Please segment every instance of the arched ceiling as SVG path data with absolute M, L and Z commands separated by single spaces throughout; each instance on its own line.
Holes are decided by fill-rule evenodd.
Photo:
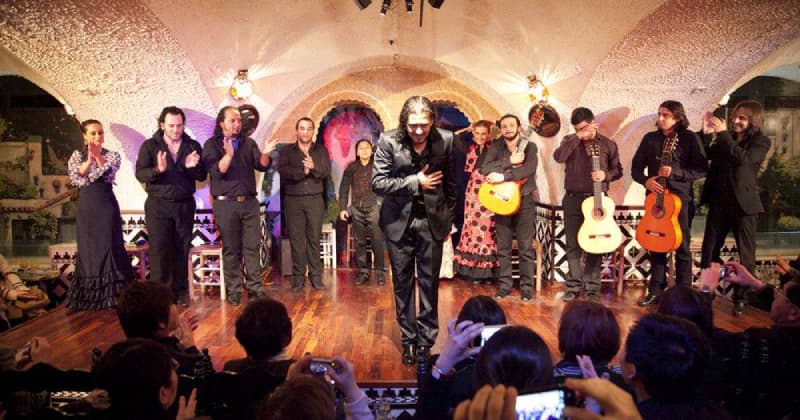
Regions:
M 0 3 L 0 72 L 15 72 L 30 79 L 72 106 L 80 118 L 96 117 L 112 125 L 109 140 L 118 142 L 129 160 L 143 138 L 154 130 L 154 118 L 163 105 L 174 104 L 190 109 L 188 125 L 201 141 L 210 131 L 218 106 L 232 102 L 226 92 L 237 69 L 247 68 L 254 82 L 255 93 L 250 101 L 260 109 L 263 121 L 274 125 L 292 112 L 285 107 L 306 102 L 306 96 L 350 74 L 396 64 L 434 73 L 471 87 L 501 112 L 527 113 L 526 75 L 534 72 L 550 86 L 551 102 L 565 117 L 575 105 L 588 105 L 609 116 L 606 126 L 634 138 L 641 135 L 630 121 L 653 112 L 653 105 L 667 97 L 679 98 L 694 112 L 711 104 L 753 71 L 797 75 L 800 0 L 730 1 L 606 0 L 602 1 L 446 0 L 440 10 L 425 6 L 423 27 L 419 27 L 419 0 L 412 14 L 405 13 L 403 1 L 398 0 L 385 18 L 379 15 L 380 0 L 362 12 L 352 0 L 232 1 L 202 0 L 5 0 Z M 121 185 L 125 192 L 123 208 L 139 207 L 144 193 L 132 177 L 132 164 L 123 165 Z

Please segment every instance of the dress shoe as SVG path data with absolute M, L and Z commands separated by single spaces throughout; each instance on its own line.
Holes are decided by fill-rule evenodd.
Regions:
M 383 271 L 381 270 L 380 269 L 376 275 L 376 279 L 377 285 L 381 286 L 385 284 L 385 275 Z
M 241 302 L 239 297 L 237 296 L 228 296 L 226 300 L 227 300 L 228 304 L 235 307 L 240 306 Z
M 259 290 L 254 292 L 248 291 L 248 295 L 250 299 L 262 298 L 266 296 L 265 292 L 263 290 Z
M 324 284 L 321 281 L 317 283 L 312 282 L 312 288 L 316 290 L 324 290 L 325 288 Z
M 427 361 L 430 357 L 431 346 L 418 346 L 416 352 L 418 362 L 420 360 Z
M 533 295 L 531 290 L 523 290 L 521 293 L 521 300 L 524 302 L 528 302 L 532 300 L 533 299 Z
M 355 283 L 357 285 L 362 285 L 368 282 L 369 278 L 369 273 L 360 273 L 358 278 Z
M 660 299 L 659 295 L 653 294 L 648 294 L 648 295 L 644 297 L 644 298 L 637 302 L 638 306 L 643 307 L 647 307 L 658 304 Z
M 591 293 L 587 293 L 586 295 L 586 299 L 589 301 L 594 302 L 599 302 L 600 300 L 600 294 L 598 293 L 593 293 L 595 292 Z
M 562 300 L 565 302 L 568 302 L 573 300 L 577 298 L 578 297 L 578 293 L 573 291 L 567 291 L 563 296 Z
M 735 300 L 733 304 L 732 313 L 735 316 L 742 316 L 744 312 L 746 306 L 746 302 L 743 300 Z
M 188 307 L 189 305 L 189 301 L 188 294 L 184 293 L 183 294 L 179 294 L 176 300 L 176 304 L 182 307 Z
M 495 297 L 496 299 L 500 300 L 504 298 L 509 295 L 510 291 L 509 289 L 500 289 L 496 292 Z
M 402 363 L 405 365 L 414 365 L 416 362 L 416 349 L 414 344 L 404 344 L 403 346 Z

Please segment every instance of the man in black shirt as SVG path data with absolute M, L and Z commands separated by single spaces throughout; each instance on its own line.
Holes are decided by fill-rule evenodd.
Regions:
M 145 216 L 148 234 L 150 269 L 150 279 L 163 283 L 170 287 L 177 303 L 184 307 L 188 305 L 187 283 L 188 279 L 188 254 L 191 244 L 194 216 L 196 207 L 194 199 L 195 183 L 201 182 L 206 178 L 207 172 L 203 163 L 200 159 L 202 151 L 200 144 L 185 133 L 185 114 L 180 108 L 173 106 L 163 108 L 158 120 L 159 128 L 150 139 L 146 140 L 140 148 L 136 164 L 136 176 L 139 181 L 145 183 L 148 195 L 145 205 Z
M 371 182 L 373 171 L 373 145 L 369 139 L 364 138 L 358 141 L 355 146 L 357 159 L 348 165 L 343 174 L 339 192 L 339 199 L 341 206 L 340 219 L 344 221 L 351 220 L 352 230 L 356 240 L 356 260 L 360 273 L 356 284 L 361 285 L 368 281 L 369 277 L 370 263 L 366 253 L 367 237 L 372 239 L 372 251 L 377 284 L 382 286 L 385 282 L 384 271 L 384 238 L 378 223 L 378 212 L 379 206 L 376 195 L 371 188 Z
M 283 184 L 283 209 L 290 241 L 292 260 L 292 290 L 298 292 L 304 287 L 306 269 L 308 269 L 310 283 L 314 289 L 324 289 L 321 277 L 322 267 L 320 243 L 323 220 L 326 210 L 323 194 L 325 180 L 330 174 L 331 167 L 329 154 L 324 145 L 313 141 L 315 126 L 311 118 L 303 117 L 296 122 L 297 141 L 283 149 L 280 154 L 278 168 Z
M 499 120 L 502 138 L 495 141 L 489 148 L 480 169 L 481 174 L 487 175 L 487 183 L 494 184 L 510 181 L 524 181 L 520 189 L 521 199 L 520 209 L 513 215 L 495 215 L 495 223 L 497 242 L 497 252 L 500 268 L 499 287 L 495 297 L 500 300 L 508 295 L 513 284 L 511 259 L 512 249 L 512 238 L 515 233 L 518 245 L 521 297 L 523 301 L 531 301 L 534 269 L 533 241 L 535 230 L 536 208 L 534 195 L 537 189 L 536 178 L 535 178 L 538 161 L 536 144 L 521 136 L 519 118 L 508 113 Z M 523 149 L 522 144 L 526 144 Z
M 222 234 L 225 285 L 228 294 L 227 302 L 236 307 L 240 304 L 242 266 L 240 262 L 243 258 L 246 270 L 246 288 L 251 297 L 264 297 L 264 290 L 260 280 L 262 269 L 259 257 L 259 245 L 261 241 L 259 209 L 259 204 L 256 198 L 256 186 L 254 170 L 265 171 L 270 164 L 269 154 L 276 146 L 278 140 L 272 140 L 265 143 L 264 150 L 260 151 L 254 140 L 241 134 L 242 122 L 239 110 L 231 105 L 221 109 L 217 116 L 214 136 L 207 140 L 203 149 L 203 159 L 211 177 L 210 183 L 215 221 Z
M 658 182 L 659 178 L 665 178 L 667 189 L 678 196 L 682 203 L 678 219 L 682 235 L 682 243 L 675 251 L 675 283 L 689 285 L 692 278 L 692 261 L 689 247 L 691 236 L 688 210 L 691 202 L 691 186 L 693 181 L 705 176 L 707 168 L 706 155 L 698 137 L 688 129 L 689 123 L 681 102 L 669 100 L 662 103 L 659 107 L 656 126 L 658 130 L 647 133 L 643 138 L 632 160 L 632 178 L 646 188 L 648 194 L 662 192 L 664 187 Z M 667 253 L 650 252 L 651 276 L 648 288 L 648 293 L 638 304 L 644 307 L 658 303 L 659 296 L 667 286 L 666 275 Z M 677 133 L 677 145 L 673 151 L 670 165 L 662 165 L 660 161 L 664 148 L 665 141 L 672 133 Z
M 578 243 L 578 232 L 584 221 L 582 210 L 582 202 L 593 195 L 593 182 L 601 182 L 602 192 L 607 193 L 610 183 L 622 177 L 622 168 L 616 143 L 612 140 L 598 133 L 593 112 L 587 108 L 579 107 L 574 110 L 571 117 L 571 122 L 575 130 L 575 134 L 566 136 L 554 153 L 555 162 L 565 163 L 565 194 L 562 201 L 566 241 L 566 251 L 569 269 L 569 277 L 566 283 L 565 301 L 572 300 L 579 296 L 582 286 L 586 291 L 586 297 L 591 300 L 598 300 L 601 286 L 600 272 L 602 255 L 583 252 Z M 599 170 L 593 172 L 592 157 L 587 148 L 593 144 L 597 146 L 599 153 Z M 580 265 L 585 253 L 585 269 Z
M 413 96 L 405 102 L 400 115 L 398 128 L 381 134 L 374 159 L 373 190 L 383 198 L 379 222 L 387 238 L 394 287 L 397 318 L 402 333 L 403 353 L 402 360 L 404 364 L 415 364 L 418 353 L 426 354 L 438 336 L 438 285 L 442 256 L 443 242 L 452 229 L 452 216 L 455 203 L 455 185 L 453 171 L 453 133 L 435 128 L 436 113 L 432 103 L 427 97 Z M 414 280 L 416 274 L 419 291 L 419 314 L 417 317 Z
M 756 267 L 755 254 L 755 237 L 758 214 L 764 211 L 759 195 L 757 180 L 758 173 L 771 145 L 770 141 L 761 131 L 763 120 L 763 107 L 757 102 L 748 100 L 740 103 L 734 108 L 732 133 L 728 131 L 726 122 L 707 113 L 704 117 L 703 140 L 710 163 L 710 168 L 701 199 L 701 204 L 708 203 L 709 209 L 702 247 L 701 268 L 709 267 L 711 262 L 723 262 L 720 258 L 720 250 L 729 231 L 733 232 L 736 242 L 740 261 L 750 272 L 754 272 Z M 745 307 L 744 290 L 736 286 L 734 297 L 734 315 L 740 315 Z

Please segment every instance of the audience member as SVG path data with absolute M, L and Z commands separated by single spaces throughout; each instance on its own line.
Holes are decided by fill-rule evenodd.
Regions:
M 598 402 L 604 414 L 600 416 L 580 408 L 567 406 L 564 411 L 565 416 L 573 420 L 590 420 L 604 419 L 627 420 L 641 420 L 642 418 L 633 399 L 629 393 L 610 382 L 605 380 L 596 378 L 584 379 L 574 379 L 570 378 L 565 381 L 566 387 L 586 397 L 589 397 Z
M 729 414 L 722 408 L 699 396 L 699 389 L 705 369 L 711 354 L 709 342 L 698 327 L 689 321 L 671 316 L 659 314 L 646 314 L 629 331 L 621 361 L 624 379 L 631 387 L 636 395 L 638 409 L 644 419 L 683 419 L 730 418 Z
M 170 418 L 169 409 L 175 401 L 178 391 L 178 375 L 176 371 L 176 363 L 164 346 L 151 340 L 137 338 L 115 344 L 107 351 L 94 367 L 92 372 L 99 387 L 107 391 L 111 402 L 110 411 L 110 418 L 119 419 L 149 419 L 153 420 Z M 181 395 L 176 420 L 193 418 L 196 402 L 196 391 L 193 390 L 188 401 Z
M 245 350 L 247 357 L 240 359 L 230 360 L 224 364 L 223 371 L 241 372 L 252 367 L 258 368 L 275 375 L 285 377 L 289 367 L 294 361 L 288 358 L 285 352 L 285 348 L 292 340 L 292 322 L 283 303 L 270 298 L 265 297 L 252 300 L 237 318 L 235 336 Z
M 369 409 L 367 397 L 355 382 L 355 372 L 352 364 L 341 356 L 333 359 L 334 366 L 326 370 L 324 375 L 312 373 L 310 369 L 312 358 L 309 355 L 293 364 L 288 373 L 286 382 L 275 390 L 260 408 L 257 419 L 282 420 L 306 419 L 313 420 L 332 420 L 337 418 L 335 410 L 336 406 L 333 390 L 328 381 L 333 382 L 335 388 L 344 395 L 344 403 L 345 415 L 348 420 L 366 420 L 374 419 Z
M 554 367 L 554 376 L 561 376 L 579 378 L 585 377 L 578 362 L 578 356 L 589 356 L 597 374 L 606 377 L 619 386 L 624 386 L 619 368 L 610 368 L 609 364 L 619 350 L 621 338 L 619 324 L 614 314 L 611 310 L 599 303 L 590 301 L 572 301 L 566 305 L 562 314 L 558 331 L 559 348 L 562 358 Z
M 197 325 L 198 321 L 188 310 L 179 316 L 170 288 L 163 284 L 150 281 L 132 283 L 128 288 L 123 291 L 118 303 L 117 314 L 123 330 L 127 338 L 144 338 L 154 340 L 165 346 L 172 356 L 179 363 L 178 374 L 193 375 L 196 363 L 202 356 L 195 344 L 193 332 Z
M 500 384 L 516 387 L 520 392 L 525 392 L 540 386 L 551 385 L 553 381 L 553 364 L 548 347 L 539 335 L 527 327 L 519 326 L 509 326 L 501 329 L 497 332 L 485 343 L 478 356 L 475 367 L 474 384 L 476 388 L 489 384 L 494 386 Z
M 473 396 L 475 392 L 472 382 L 476 356 L 481 349 L 474 341 L 480 337 L 484 326 L 506 324 L 506 318 L 503 310 L 495 300 L 488 296 L 474 296 L 465 302 L 457 318 L 450 321 L 447 326 L 448 337 L 440 354 L 432 356 L 429 362 L 432 366 L 429 375 L 420 377 L 416 413 L 416 418 L 427 419 L 449 418 L 458 403 Z
M 800 362 L 796 359 L 800 351 L 800 280 L 794 278 L 775 288 L 771 287 L 757 278 L 739 263 L 729 262 L 725 264 L 727 274 L 725 278 L 732 283 L 749 288 L 755 292 L 755 300 L 751 299 L 751 305 L 763 308 L 769 307 L 773 325 L 768 328 L 752 327 L 741 333 L 732 334 L 739 353 L 737 360 L 735 386 L 738 397 L 731 402 L 732 410 L 738 415 L 765 418 L 782 418 L 800 414 L 800 395 L 789 384 L 794 383 L 800 375 Z M 702 286 L 714 290 L 718 281 L 717 276 L 701 276 Z

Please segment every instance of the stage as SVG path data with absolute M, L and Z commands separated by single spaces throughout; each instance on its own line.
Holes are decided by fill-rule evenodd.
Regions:
M 400 332 L 395 317 L 391 279 L 383 286 L 377 286 L 373 280 L 362 286 L 354 286 L 358 271 L 354 269 L 326 269 L 323 278 L 327 290 L 317 291 L 307 286 L 302 293 L 291 293 L 288 282 L 275 271 L 271 273 L 272 284 L 265 287 L 267 295 L 284 303 L 293 322 L 293 338 L 287 350 L 290 357 L 298 358 L 307 352 L 320 357 L 328 357 L 341 354 L 354 363 L 359 384 L 408 385 L 416 381 L 416 367 L 401 365 Z M 66 308 L 62 307 L 0 334 L 0 343 L 17 349 L 33 336 L 43 336 L 50 341 L 57 367 L 88 369 L 91 361 L 91 350 L 96 347 L 104 351 L 114 343 L 125 338 L 113 310 L 70 313 Z M 242 305 L 235 308 L 221 302 L 217 294 L 202 297 L 187 309 L 198 313 L 201 323 L 195 334 L 196 346 L 209 349 L 215 369 L 220 369 L 226 360 L 242 357 L 244 353 L 235 338 L 235 320 L 248 301 L 243 295 Z M 511 324 L 526 325 L 541 335 L 550 348 L 555 362 L 560 358 L 557 352 L 557 335 L 558 323 L 564 304 L 561 300 L 563 287 L 546 283 L 535 301 L 522 303 L 517 289 L 500 302 Z M 433 352 L 438 352 L 447 336 L 446 322 L 457 315 L 461 306 L 469 297 L 481 294 L 493 296 L 496 288 L 455 279 L 440 281 L 439 309 L 440 333 Z M 636 306 L 635 302 L 643 292 L 643 286 L 626 286 L 622 296 L 616 296 L 614 284 L 604 284 L 601 302 L 617 314 L 624 336 L 630 324 L 647 311 Z M 749 307 L 743 317 L 732 317 L 730 301 L 718 297 L 714 303 L 715 325 L 733 331 L 740 331 L 752 326 L 770 326 L 769 314 Z

